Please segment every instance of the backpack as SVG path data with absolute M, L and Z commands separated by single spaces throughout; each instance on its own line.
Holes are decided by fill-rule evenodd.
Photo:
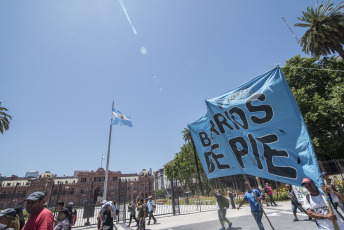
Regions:
M 267 193 L 268 195 L 269 191 L 267 187 L 266 186 L 264 189 L 264 193 Z
M 229 208 L 229 200 L 225 198 L 225 207 L 228 208 Z
M 229 202 L 227 198 L 226 198 L 222 195 L 216 195 L 216 198 L 220 209 L 225 208 L 223 207 L 229 208 Z

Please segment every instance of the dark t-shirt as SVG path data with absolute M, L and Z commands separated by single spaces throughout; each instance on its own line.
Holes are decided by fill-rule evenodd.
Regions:
M 42 210 L 35 213 L 31 215 L 26 224 L 24 225 L 23 230 L 53 230 L 54 221 L 54 217 L 51 211 L 45 208 L 42 209 Z

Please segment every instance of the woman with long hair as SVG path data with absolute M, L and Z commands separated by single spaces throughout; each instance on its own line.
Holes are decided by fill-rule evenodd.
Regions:
M 0 213 L 0 230 L 4 229 L 13 230 L 20 230 L 19 218 L 16 212 L 13 208 L 8 208 L 10 209 L 6 209 L 1 212 Z

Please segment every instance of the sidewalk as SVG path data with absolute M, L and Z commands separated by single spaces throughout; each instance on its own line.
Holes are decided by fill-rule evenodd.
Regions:
M 172 215 L 166 215 L 156 216 L 157 224 L 146 225 L 146 229 L 154 230 L 161 229 L 171 229 L 177 227 L 203 223 L 211 221 L 215 221 L 218 222 L 218 217 L 217 210 L 212 210 L 214 211 L 200 212 L 188 214 L 183 214 L 174 216 Z M 279 201 L 278 206 L 272 207 L 263 207 L 267 215 L 272 217 L 278 215 L 275 213 L 292 215 L 290 201 L 280 202 Z M 252 216 L 250 208 L 248 204 L 245 204 L 240 210 L 234 209 L 227 209 L 227 213 L 226 215 L 229 220 L 233 218 L 247 216 L 246 220 L 253 223 L 255 226 L 255 222 Z M 136 227 L 127 227 L 128 221 L 125 223 L 115 224 L 118 230 L 129 230 L 136 229 Z M 96 226 L 79 228 L 77 229 L 88 229 L 93 230 L 97 229 Z M 298 213 L 298 218 L 306 218 L 306 214 Z M 271 229 L 267 222 L 264 226 L 266 226 L 266 229 Z M 288 217 L 288 221 L 292 223 L 292 219 Z M 233 224 L 240 225 L 240 223 L 235 223 L 233 220 Z M 263 221 L 265 222 L 267 218 L 263 217 Z M 147 224 L 148 217 L 146 222 Z

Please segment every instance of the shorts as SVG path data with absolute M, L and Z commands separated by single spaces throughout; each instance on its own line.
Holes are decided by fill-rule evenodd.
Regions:
M 297 207 L 298 205 L 291 204 L 292 208 L 292 212 L 295 213 L 297 212 Z

